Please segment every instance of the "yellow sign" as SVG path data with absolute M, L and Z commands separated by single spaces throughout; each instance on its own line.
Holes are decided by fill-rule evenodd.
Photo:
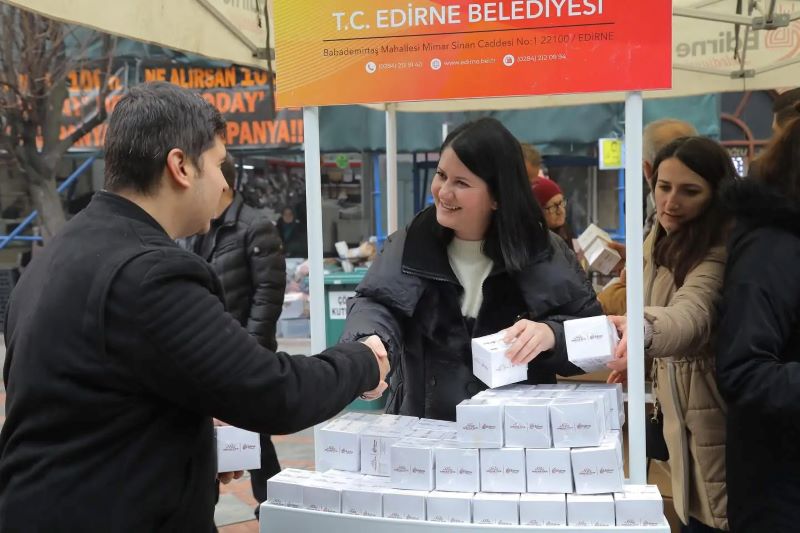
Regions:
M 619 169 L 624 167 L 624 148 L 622 139 L 607 138 L 603 139 L 599 139 L 599 170 Z

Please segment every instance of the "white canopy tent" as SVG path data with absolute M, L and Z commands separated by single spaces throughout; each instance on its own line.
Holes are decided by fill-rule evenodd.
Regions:
M 800 78 L 800 0 L 758 0 L 747 2 L 742 13 L 736 11 L 737 0 L 673 0 L 673 86 L 671 90 L 644 93 L 645 98 L 672 97 L 718 92 L 779 88 L 796 84 Z M 9 3 L 67 22 L 88 26 L 102 31 L 197 54 L 265 68 L 267 33 L 264 23 L 259 29 L 256 12 L 263 8 L 263 0 L 121 0 L 110 7 L 105 0 L 3 0 Z M 588 94 L 396 103 L 375 105 L 387 112 L 388 211 L 390 232 L 397 228 L 396 191 L 396 111 L 449 111 L 515 109 L 626 101 L 626 172 L 638 177 L 641 166 L 642 93 L 593 93 Z M 304 112 L 312 317 L 312 349 L 315 353 L 325 348 L 320 175 L 319 117 L 318 108 L 306 108 Z M 631 479 L 637 483 L 645 482 L 644 418 L 643 293 L 641 269 L 628 269 L 629 350 L 630 354 L 629 413 Z M 642 212 L 633 208 L 627 211 L 626 228 L 629 264 L 642 265 Z M 632 179 L 626 189 L 627 205 L 639 205 L 642 197 L 641 179 Z

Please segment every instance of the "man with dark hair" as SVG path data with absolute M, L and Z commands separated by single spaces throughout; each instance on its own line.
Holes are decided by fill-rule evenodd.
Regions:
M 800 100 L 800 87 L 783 92 L 773 100 L 773 132 L 777 133 L 793 118 L 800 117 L 800 113 L 796 110 L 795 106 Z
M 286 279 L 286 265 L 282 251 L 281 240 L 272 222 L 243 201 L 242 195 L 236 192 L 236 169 L 229 155 L 221 168 L 227 186 L 222 194 L 219 208 L 220 216 L 212 221 L 210 232 L 189 239 L 187 247 L 208 261 L 218 276 L 223 289 L 226 308 L 241 325 L 265 348 L 273 352 L 277 349 L 276 334 L 276 324 L 282 310 Z M 250 470 L 253 495 L 259 503 L 266 501 L 266 484 L 268 479 L 280 471 L 280 465 L 269 434 L 261 434 L 261 470 Z
M 221 285 L 212 268 L 199 257 L 179 248 L 173 240 L 209 230 L 226 184 L 220 169 L 227 155 L 222 139 L 226 124 L 217 111 L 199 96 L 164 82 L 137 86 L 121 99 L 109 120 L 106 141 L 106 187 L 37 254 L 12 292 L 5 325 L 7 352 L 3 374 L 7 392 L 7 419 L 0 433 L 0 532 L 33 531 L 210 531 L 213 527 L 215 460 L 212 417 L 255 432 L 289 433 L 328 419 L 361 393 L 369 399 L 382 393 L 388 364 L 384 348 L 376 338 L 337 346 L 315 357 L 279 355 L 264 348 L 224 309 Z

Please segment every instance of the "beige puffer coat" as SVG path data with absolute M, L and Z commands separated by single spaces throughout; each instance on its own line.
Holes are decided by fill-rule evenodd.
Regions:
M 656 237 L 663 230 L 656 224 L 644 244 L 645 319 L 654 327 L 652 341 L 646 352 L 648 359 L 655 358 L 653 377 L 654 390 L 664 416 L 664 435 L 668 447 L 675 510 L 683 522 L 687 523 L 690 516 L 709 526 L 728 530 L 725 476 L 726 407 L 718 391 L 714 375 L 714 353 L 711 346 L 721 292 L 726 256 L 725 247 L 719 246 L 711 249 L 701 263 L 690 271 L 681 287 L 677 288 L 671 270 L 653 264 L 653 247 Z

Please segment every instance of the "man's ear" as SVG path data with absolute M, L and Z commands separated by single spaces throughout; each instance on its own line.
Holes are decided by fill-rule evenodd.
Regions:
M 168 154 L 166 160 L 166 166 L 168 174 L 171 178 L 173 183 L 180 188 L 189 188 L 191 184 L 189 176 L 189 167 L 191 164 L 188 157 L 183 150 L 174 147 Z

